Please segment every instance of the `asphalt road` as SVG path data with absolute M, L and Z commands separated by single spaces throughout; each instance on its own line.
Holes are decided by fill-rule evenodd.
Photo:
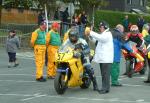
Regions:
M 70 88 L 66 91 L 64 95 L 59 95 L 55 92 L 53 80 L 48 80 L 48 81 L 44 83 L 40 83 L 35 81 L 35 66 L 34 62 L 33 53 L 32 51 L 22 51 L 17 54 L 20 64 L 18 67 L 8 68 L 7 69 L 8 57 L 4 49 L 5 48 L 0 48 L 0 103 L 85 103 L 136 103 L 150 103 L 150 84 L 144 84 L 143 81 L 147 79 L 146 78 L 147 74 L 143 75 L 135 74 L 133 78 L 129 78 L 125 76 L 121 75 L 120 75 L 120 81 L 123 85 L 123 87 L 111 87 L 110 93 L 106 94 L 99 94 L 98 92 L 94 92 L 92 89 L 92 84 L 89 89 L 80 89 L 79 87 L 75 88 Z M 99 67 L 98 65 L 93 63 L 93 67 L 95 68 L 95 73 L 97 77 L 99 88 L 101 87 L 101 77 Z M 122 58 L 121 67 L 121 72 L 120 74 L 122 74 L 125 70 L 124 60 Z M 46 75 L 46 66 L 44 70 L 45 77 Z

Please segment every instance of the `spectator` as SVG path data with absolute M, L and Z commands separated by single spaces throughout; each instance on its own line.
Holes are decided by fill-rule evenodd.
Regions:
M 81 24 L 83 24 L 84 28 L 86 26 L 87 22 L 87 14 L 86 16 L 85 11 L 83 11 L 81 15 Z
M 138 18 L 137 25 L 141 34 L 143 26 L 145 23 L 146 23 L 143 17 L 144 16 L 141 16 Z
M 127 51 L 132 52 L 132 50 L 128 44 L 126 43 L 123 32 L 124 32 L 124 28 L 123 25 L 119 24 L 118 24 L 115 29 L 112 30 L 113 39 L 114 49 L 114 56 L 111 72 L 111 80 L 112 86 L 122 86 L 122 84 L 120 84 L 118 80 L 119 76 L 120 68 L 121 51 L 122 48 L 126 49 Z
M 81 25 L 79 27 L 79 31 L 80 37 L 84 38 L 83 37 L 85 27 L 87 24 L 87 14 L 86 16 L 85 11 L 83 11 L 80 16 L 79 15 Z
M 68 6 L 63 13 L 62 17 L 63 15 L 62 19 L 63 23 L 63 34 L 67 31 L 68 21 L 69 14 L 68 11 Z
M 51 30 L 47 33 L 46 43 L 48 48 L 47 47 L 48 58 L 47 73 L 47 78 L 50 79 L 54 79 L 56 75 L 56 68 L 54 64 L 55 58 L 55 53 L 56 53 L 58 49 L 61 44 L 61 40 L 60 35 L 58 32 L 60 25 L 56 22 L 55 21 L 52 25 L 52 26 Z
M 41 25 L 39 24 L 45 20 L 44 16 L 44 12 L 43 11 L 39 13 L 38 18 L 38 25 Z
M 46 45 L 46 41 L 45 37 L 46 33 L 46 29 L 47 27 L 45 22 L 41 22 L 39 28 L 37 29 L 32 33 L 31 39 L 30 43 L 31 41 L 31 45 L 34 49 L 35 60 L 36 70 L 36 81 L 41 82 L 45 82 L 46 80 L 43 76 L 43 68 L 45 63 L 45 59 Z
M 123 21 L 123 25 L 124 27 L 126 32 L 128 32 L 129 28 L 128 30 L 129 24 L 129 22 L 128 15 L 126 15 Z
M 150 30 L 149 24 L 144 24 L 142 32 L 142 34 L 144 38 L 147 48 L 147 54 L 148 52 L 147 57 L 148 65 L 149 69 L 148 76 L 146 81 L 143 82 L 148 83 L 150 83 L 150 35 L 148 31 Z
M 54 20 L 59 20 L 60 18 L 59 7 L 58 7 L 55 12 L 54 16 Z
M 88 28 L 85 29 L 85 35 L 90 36 L 91 39 L 95 41 L 96 40 L 98 41 L 95 51 L 95 55 L 93 59 L 94 62 L 99 63 L 102 77 L 102 89 L 97 91 L 101 94 L 103 94 L 108 93 L 110 89 L 110 74 L 111 68 L 113 61 L 114 53 L 113 44 L 113 40 L 111 32 L 109 31 L 109 27 L 107 22 L 103 21 L 101 21 L 99 26 L 100 34 L 97 33 L 92 31 Z
M 6 41 L 6 50 L 8 54 L 9 58 L 8 68 L 15 67 L 19 65 L 18 61 L 17 63 L 16 55 L 17 49 L 20 48 L 20 42 L 18 36 L 16 36 L 16 34 L 15 30 L 11 30 L 10 29 L 9 34 Z
M 79 18 L 77 14 L 75 13 L 73 17 L 73 24 L 77 25 L 79 21 Z

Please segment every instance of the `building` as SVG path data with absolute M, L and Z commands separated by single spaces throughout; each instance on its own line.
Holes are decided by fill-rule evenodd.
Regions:
M 142 11 L 145 11 L 146 9 L 146 4 L 147 0 L 107 0 L 108 2 L 108 6 L 102 9 L 112 10 L 119 11 L 127 11 L 128 12 L 132 10 L 133 9 L 138 9 Z

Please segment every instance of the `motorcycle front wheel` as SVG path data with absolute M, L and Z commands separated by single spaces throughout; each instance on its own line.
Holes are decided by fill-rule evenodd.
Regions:
M 65 75 L 61 73 L 57 73 L 57 74 L 54 81 L 54 87 L 58 95 L 59 94 L 64 94 L 67 88 L 67 84 L 68 83 L 64 82 Z
M 126 68 L 127 76 L 130 78 L 132 78 L 132 76 L 134 72 L 133 65 L 134 65 L 133 62 L 132 64 L 130 60 L 126 60 Z

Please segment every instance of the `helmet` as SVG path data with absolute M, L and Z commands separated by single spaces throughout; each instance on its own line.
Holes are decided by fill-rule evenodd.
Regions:
M 105 21 L 102 21 L 99 23 L 99 27 L 104 26 L 105 29 L 108 29 L 109 28 L 109 24 Z
M 16 31 L 13 29 L 8 31 L 10 32 L 8 33 L 14 33 L 15 35 Z
M 137 25 L 132 25 L 130 28 L 130 32 L 135 33 L 139 33 L 139 30 Z
M 148 24 L 144 24 L 143 27 L 143 29 L 149 30 L 149 28 L 150 28 Z
M 75 43 L 77 42 L 79 37 L 79 33 L 77 29 L 75 28 L 71 28 L 70 32 L 69 33 L 69 38 L 70 42 L 74 44 Z

